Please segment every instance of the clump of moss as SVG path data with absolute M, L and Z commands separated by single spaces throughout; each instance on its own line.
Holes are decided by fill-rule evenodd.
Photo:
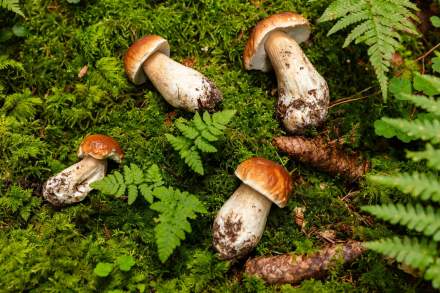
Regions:
M 58 291 L 67 289 L 83 291 L 105 290 L 148 291 L 227 292 L 302 291 L 307 292 L 381 291 L 419 286 L 391 267 L 382 265 L 377 256 L 368 255 L 348 268 L 338 268 L 324 281 L 306 281 L 298 289 L 287 285 L 275 287 L 241 275 L 242 264 L 231 264 L 217 260 L 212 249 L 210 227 L 218 209 L 240 183 L 232 173 L 239 162 L 252 156 L 262 156 L 282 163 L 294 176 L 296 184 L 292 199 L 284 210 L 273 207 L 263 238 L 253 255 L 284 253 L 289 251 L 312 252 L 325 243 L 315 233 L 303 234 L 293 221 L 293 209 L 298 206 L 306 206 L 305 217 L 308 231 L 335 229 L 338 237 L 365 240 L 388 232 L 382 224 L 373 225 L 356 209 L 360 205 L 388 197 L 386 193 L 362 181 L 359 188 L 279 155 L 271 143 L 273 137 L 285 134 L 275 116 L 276 80 L 274 75 L 244 71 L 241 56 L 250 28 L 265 16 L 282 11 L 297 11 L 312 21 L 312 40 L 304 45 L 305 53 L 328 82 L 333 100 L 354 94 L 370 85 L 377 87 L 371 67 L 361 65 L 367 61 L 366 51 L 353 47 L 342 50 L 343 36 L 325 37 L 331 24 L 317 24 L 316 20 L 331 1 L 240 1 L 236 0 L 164 1 L 95 0 L 72 4 L 67 1 L 25 1 L 21 3 L 26 19 L 0 9 L 0 52 L 22 64 L 23 70 L 7 68 L 1 72 L 0 108 L 11 95 L 17 94 L 40 99 L 38 103 L 24 105 L 28 109 L 26 119 L 18 119 L 2 108 L 0 112 L 0 206 L 0 287 L 10 291 L 25 291 L 33 289 Z M 40 200 L 42 181 L 76 161 L 76 147 L 87 133 L 104 133 L 117 139 L 126 153 L 125 161 L 146 168 L 155 162 L 161 169 L 166 183 L 197 195 L 205 204 L 209 213 L 192 224 L 193 231 L 164 265 L 159 260 L 154 241 L 155 215 L 139 201 L 129 208 L 126 203 L 95 192 L 82 203 L 59 210 Z M 165 102 L 151 84 L 137 87 L 128 83 L 122 69 L 122 56 L 132 42 L 145 34 L 158 34 L 169 40 L 173 57 L 177 61 L 191 60 L 194 67 L 214 81 L 225 96 L 220 108 L 238 110 L 215 155 L 204 157 L 205 175 L 200 177 L 188 169 L 167 141 L 164 134 L 172 132 L 174 120 L 181 116 L 189 120 L 193 114 L 174 109 Z M 331 138 L 346 137 L 346 146 L 363 152 L 373 160 L 373 170 L 384 171 L 406 167 L 400 161 L 403 152 L 397 147 L 385 157 L 382 146 L 388 142 L 378 143 L 372 129 L 373 122 L 385 112 L 398 111 L 392 103 L 384 105 L 377 95 L 366 100 L 334 107 L 324 128 L 312 130 L 312 134 L 324 132 Z M 137 262 L 129 272 L 114 271 L 106 278 L 99 277 L 92 272 L 98 262 L 114 262 L 120 255 L 132 255 Z M 27 33 L 19 37 L 10 34 L 15 24 L 25 28 Z M 87 64 L 88 73 L 79 79 L 78 73 Z M 349 192 L 358 191 L 357 195 L 343 199 Z M 110 171 L 118 166 L 109 165 Z

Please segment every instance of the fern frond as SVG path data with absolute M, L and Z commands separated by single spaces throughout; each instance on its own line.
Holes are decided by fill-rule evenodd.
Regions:
M 406 134 L 412 138 L 420 139 L 433 142 L 431 143 L 440 143 L 440 120 L 417 119 L 410 121 L 403 119 L 390 118 L 384 117 L 382 121 L 394 128 Z
M 399 95 L 399 99 L 406 100 L 410 101 L 411 102 L 415 105 L 433 114 L 440 116 L 440 101 L 432 98 L 429 98 L 425 96 L 417 95 L 412 95 L 403 93 Z
M 413 81 L 414 89 L 415 89 L 424 93 L 429 96 L 434 96 L 440 94 L 440 78 L 436 76 L 425 74 L 421 74 L 417 72 L 413 72 L 414 77 Z
M 440 170 L 440 149 L 435 149 L 431 144 L 427 144 L 425 149 L 426 150 L 417 152 L 407 151 L 407 157 L 412 159 L 413 161 L 418 162 L 423 160 L 427 160 L 427 166 L 437 170 Z
M 23 17 L 25 17 L 25 16 L 21 9 L 19 5 L 19 0 L 0 0 L 0 7 L 13 12 Z
M 213 153 L 218 151 L 217 150 L 217 149 L 208 142 L 206 141 L 204 137 L 200 137 L 199 135 L 194 141 L 195 146 L 200 150 L 203 152 Z
M 433 236 L 434 241 L 440 242 L 440 212 L 433 209 L 432 206 L 423 207 L 419 204 L 415 205 L 408 204 L 405 206 L 402 204 L 389 204 L 385 205 L 379 205 L 362 207 L 363 210 L 372 214 L 381 219 L 389 222 L 393 224 L 400 224 L 418 232 L 421 232 L 427 236 Z
M 185 240 L 185 233 L 191 233 L 191 226 L 188 219 L 195 219 L 198 213 L 206 213 L 207 211 L 201 202 L 193 195 L 186 192 L 182 192 L 177 189 L 161 187 L 157 187 L 153 192 L 154 196 L 160 200 L 153 203 L 150 208 L 160 213 L 158 220 L 159 224 L 155 228 L 155 232 L 156 242 L 158 247 L 159 257 L 162 262 L 166 261 L 172 253 L 176 247 L 180 245 L 181 240 Z
M 198 151 L 193 147 L 193 148 L 182 150 L 179 152 L 180 156 L 184 159 L 185 162 L 192 170 L 201 175 L 204 175 L 204 170 L 200 155 Z
M 410 194 L 415 197 L 418 197 L 424 200 L 431 200 L 436 202 L 440 202 L 440 183 L 435 176 L 428 175 L 423 173 L 413 172 L 412 174 L 404 173 L 400 175 L 390 176 L 382 176 L 374 175 L 368 176 L 368 179 L 378 184 L 390 187 L 396 188 L 405 193 Z
M 321 22 L 339 19 L 328 33 L 330 35 L 335 33 L 352 25 L 356 25 L 344 42 L 343 47 L 347 46 L 354 41 L 357 43 L 366 43 L 369 47 L 368 52 L 369 58 L 379 82 L 384 100 L 387 100 L 387 87 L 388 79 L 386 74 L 389 69 L 391 57 L 400 43 L 400 36 L 399 32 L 408 32 L 418 35 L 414 24 L 410 21 L 417 19 L 416 15 L 412 12 L 419 9 L 408 0 L 335 0 L 324 12 L 319 21 Z
M 157 165 L 153 165 L 147 170 L 146 174 L 135 164 L 130 164 L 130 166 L 124 166 L 124 175 L 118 171 L 116 171 L 112 174 L 106 176 L 102 179 L 91 184 L 92 188 L 96 189 L 107 195 L 112 195 L 116 197 L 119 197 L 127 193 L 128 197 L 128 204 L 130 205 L 134 203 L 137 198 L 139 193 L 143 195 L 146 200 L 151 203 L 153 199 L 152 196 L 152 189 L 159 186 L 163 185 L 163 180 Z
M 211 116 L 208 112 L 204 112 L 203 117 L 198 113 L 196 113 L 191 121 L 187 121 L 183 119 L 179 119 L 176 123 L 176 127 L 180 130 L 183 136 L 177 137 L 170 134 L 166 134 L 167 139 L 176 151 L 179 151 L 180 156 L 191 169 L 200 175 L 204 174 L 203 166 L 199 152 L 210 153 L 217 152 L 217 148 L 210 143 L 216 141 L 217 141 L 223 133 L 227 125 L 235 114 L 236 110 L 227 110 L 215 113 Z
M 437 250 L 437 246 L 435 242 L 430 242 L 425 239 L 419 240 L 415 238 L 404 237 L 403 239 L 394 236 L 393 238 L 383 239 L 376 241 L 368 242 L 364 244 L 367 248 L 396 259 L 397 261 L 402 262 L 416 269 L 424 270 L 429 266 L 434 263 L 435 259 L 438 255 Z

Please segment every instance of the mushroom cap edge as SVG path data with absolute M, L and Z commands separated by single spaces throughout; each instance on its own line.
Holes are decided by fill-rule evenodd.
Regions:
M 131 45 L 124 56 L 124 65 L 125 71 L 129 78 L 134 84 L 139 85 L 147 81 L 147 77 L 142 67 L 144 62 L 153 54 L 157 52 L 170 56 L 170 48 L 167 40 L 157 35 L 147 35 L 138 40 Z
M 291 12 L 284 12 L 282 13 L 274 14 L 262 20 L 253 28 L 243 53 L 243 62 L 246 70 L 260 70 L 264 72 L 269 72 L 272 68 L 271 63 L 266 53 L 264 46 L 266 40 L 272 31 L 279 30 L 284 32 L 294 39 L 297 43 L 301 43 L 307 40 L 310 34 L 310 25 L 307 19 L 299 14 Z
M 288 201 L 291 192 L 293 188 L 292 178 L 285 168 L 277 163 L 267 159 L 259 157 L 254 157 L 240 163 L 235 172 L 235 175 L 244 183 L 265 196 L 281 208 L 285 207 Z

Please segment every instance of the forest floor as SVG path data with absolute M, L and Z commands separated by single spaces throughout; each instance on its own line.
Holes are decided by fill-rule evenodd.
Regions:
M 22 69 L 7 68 L 1 70 L 0 103 L 5 103 L 6 95 L 24 103 L 13 109 L 19 119 L 11 119 L 13 112 L 1 112 L 0 123 L 0 292 L 34 291 L 171 292 L 391 292 L 431 291 L 431 285 L 402 271 L 396 262 L 369 251 L 350 265 L 336 267 L 322 280 L 308 280 L 296 285 L 267 285 L 261 280 L 243 275 L 244 260 L 234 263 L 218 260 L 212 245 L 212 224 L 218 210 L 240 184 L 233 172 L 240 162 L 256 155 L 276 161 L 288 170 L 294 181 L 294 190 L 286 208 L 272 207 L 262 239 L 250 256 L 275 255 L 289 252 L 310 253 L 329 244 L 322 232 L 336 232 L 335 241 L 355 240 L 366 241 L 390 235 L 397 230 L 359 210 L 362 205 L 391 201 L 402 194 L 373 185 L 364 179 L 352 184 L 340 177 L 324 173 L 288 158 L 272 145 L 272 138 L 286 133 L 276 116 L 277 84 L 275 74 L 243 70 L 242 53 L 251 29 L 258 21 L 274 13 L 292 11 L 303 14 L 312 24 L 311 38 L 301 48 L 328 83 L 332 102 L 349 96 L 362 99 L 331 106 L 326 124 L 306 132 L 308 136 L 320 135 L 330 140 L 341 140 L 347 152 L 354 152 L 368 159 L 373 173 L 389 173 L 418 167 L 405 159 L 404 149 L 413 147 L 375 135 L 373 123 L 384 116 L 398 116 L 406 110 L 391 100 L 384 102 L 364 46 L 352 45 L 343 49 L 345 34 L 326 35 L 333 23 L 318 23 L 318 19 L 331 1 L 241 1 L 235 0 L 169 1 L 94 0 L 81 2 L 35 0 L 21 3 L 25 18 L 0 10 L 0 52 L 21 63 Z M 141 199 L 129 206 L 127 202 L 94 191 L 81 203 L 56 209 L 42 198 L 42 184 L 51 176 L 78 161 L 76 151 L 82 139 L 90 133 L 100 133 L 115 137 L 125 152 L 124 165 L 134 163 L 145 170 L 153 164 L 159 165 L 166 184 L 194 194 L 205 205 L 208 212 L 191 221 L 192 231 L 166 262 L 159 261 L 154 235 L 157 215 Z M 146 34 L 158 34 L 169 41 L 172 59 L 197 69 L 213 81 L 223 93 L 224 99 L 218 108 L 238 110 L 218 144 L 219 152 L 202 157 L 206 175 L 199 176 L 188 168 L 166 139 L 165 133 L 178 133 L 173 122 L 180 117 L 191 119 L 193 114 L 171 108 L 150 82 L 138 87 L 130 83 L 123 70 L 123 57 L 130 44 Z M 127 272 L 115 269 L 106 277 L 99 277 L 93 271 L 99 262 L 113 263 L 121 255 L 132 255 L 136 264 Z M 406 44 L 409 49 L 401 52 L 408 59 L 414 59 L 430 49 L 429 41 L 411 40 Z M 294 209 L 303 206 L 306 224 L 302 232 L 295 222 Z M 83 77 L 77 77 L 86 64 L 89 70 Z M 110 163 L 109 173 L 123 167 Z

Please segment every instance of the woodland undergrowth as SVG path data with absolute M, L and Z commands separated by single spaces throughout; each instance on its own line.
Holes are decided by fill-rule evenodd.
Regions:
M 422 143 L 387 139 L 375 133 L 374 122 L 384 116 L 411 118 L 420 111 L 410 103 L 390 97 L 384 102 L 384 79 L 381 74 L 405 76 L 415 71 L 432 72 L 430 58 L 417 59 L 440 41 L 438 31 L 433 29 L 421 37 L 400 31 L 389 38 L 398 42 L 377 58 L 388 57 L 393 51 L 403 59 L 397 64 L 391 62 L 379 72 L 367 41 L 342 47 L 351 27 L 342 26 L 341 31 L 327 36 L 334 23 L 318 21 L 332 1 L 268 1 L 208 0 L 194 1 L 38 0 L 28 1 L 0 0 L 0 248 L 0 291 L 15 292 L 36 289 L 43 291 L 168 292 L 384 292 L 433 290 L 430 282 L 410 276 L 395 263 L 370 252 L 351 265 L 334 269 L 324 280 L 309 280 L 296 287 L 267 285 L 260 280 L 242 275 L 243 262 L 233 263 L 219 260 L 212 247 L 211 225 L 218 210 L 240 184 L 234 173 L 236 165 L 252 156 L 262 156 L 282 164 L 291 174 L 295 184 L 291 199 L 284 209 L 272 207 L 263 238 L 250 256 L 314 252 L 327 244 L 322 232 L 333 231 L 337 241 L 350 239 L 370 241 L 400 233 L 403 228 L 389 225 L 361 210 L 360 206 L 394 203 L 406 195 L 396 195 L 387 188 L 363 179 L 354 184 L 291 159 L 276 150 L 271 142 L 274 137 L 286 134 L 276 117 L 277 83 L 274 74 L 245 71 L 242 65 L 242 53 L 251 28 L 264 17 L 283 11 L 295 11 L 310 19 L 312 28 L 311 39 L 302 45 L 304 52 L 329 84 L 332 104 L 326 124 L 306 131 L 306 137 L 319 136 L 341 143 L 346 150 L 359 152 L 371 162 L 372 174 L 424 171 L 425 165 L 406 160 L 404 149 L 416 150 Z M 157 34 L 169 40 L 172 59 L 192 66 L 213 81 L 223 93 L 224 99 L 216 110 L 235 110 L 222 125 L 218 138 L 210 147 L 202 146 L 208 153 L 200 152 L 201 163 L 195 173 L 170 141 L 170 136 L 196 139 L 204 135 L 194 132 L 185 134 L 182 125 L 191 125 L 194 114 L 174 109 L 166 103 L 150 82 L 138 87 L 129 82 L 123 70 L 122 57 L 131 43 L 146 34 Z M 42 200 L 41 189 L 46 179 L 78 161 L 75 151 L 83 138 L 89 133 L 101 133 L 114 137 L 125 151 L 123 167 L 109 162 L 109 174 L 125 176 L 124 169 L 138 168 L 144 175 L 140 181 L 124 178 L 94 191 L 81 203 L 59 209 Z M 171 196 L 190 202 L 192 210 L 180 211 L 171 204 Z M 294 221 L 294 209 L 303 207 L 305 224 L 301 230 Z M 109 196 L 105 188 L 121 188 L 121 196 Z M 160 173 L 160 180 L 148 178 L 151 167 Z M 159 242 L 169 236 L 169 244 Z M 210 120 L 200 112 L 199 119 Z M 409 16 L 416 12 L 409 6 Z M 338 18 L 327 15 L 322 20 Z M 169 211 L 180 212 L 175 217 Z

